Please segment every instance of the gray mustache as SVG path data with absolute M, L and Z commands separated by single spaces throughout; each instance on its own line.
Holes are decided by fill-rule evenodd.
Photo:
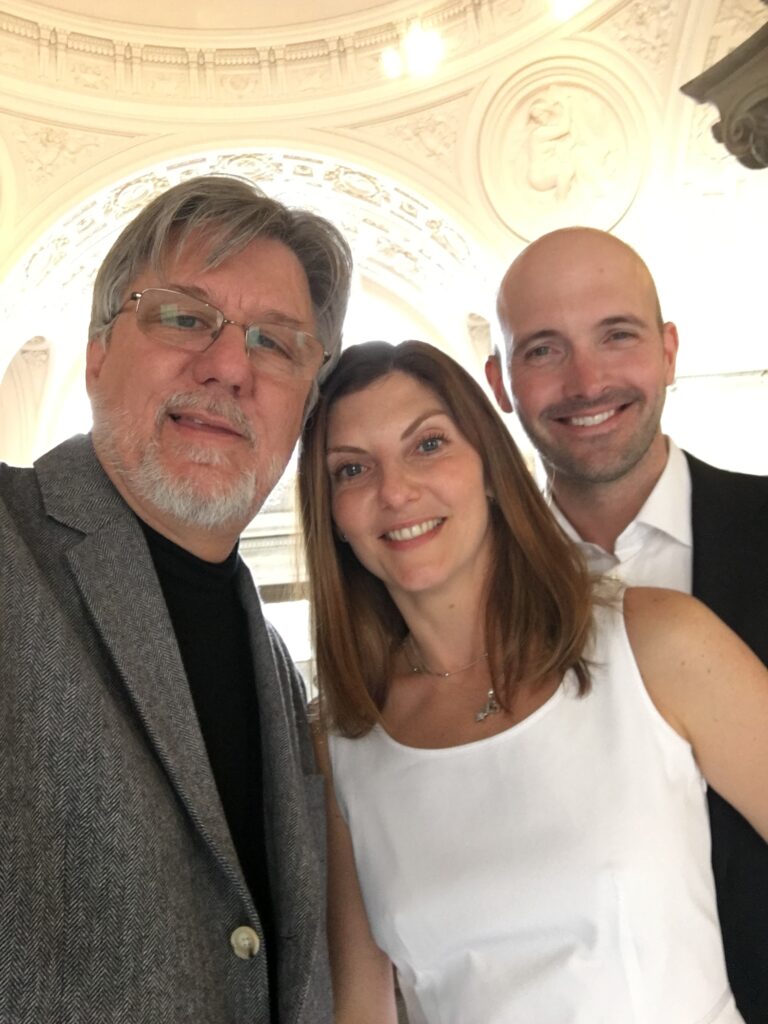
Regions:
M 185 411 L 193 410 L 202 411 L 224 419 L 251 444 L 255 443 L 254 435 L 250 424 L 238 404 L 233 399 L 206 395 L 195 392 L 179 393 L 169 396 L 159 409 L 156 417 L 158 426 L 166 416 Z

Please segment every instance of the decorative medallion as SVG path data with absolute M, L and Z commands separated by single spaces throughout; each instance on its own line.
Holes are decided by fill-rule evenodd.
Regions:
M 614 82 L 599 79 L 594 64 L 585 69 L 575 66 L 530 67 L 523 75 L 510 78 L 491 101 L 481 129 L 480 172 L 488 198 L 502 222 L 526 241 L 559 227 L 580 224 L 610 230 L 623 217 L 637 193 L 646 156 L 638 123 Z

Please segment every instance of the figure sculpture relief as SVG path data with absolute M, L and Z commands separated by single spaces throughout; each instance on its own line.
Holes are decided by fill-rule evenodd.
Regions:
M 626 115 L 599 90 L 572 80 L 545 84 L 501 97 L 489 121 L 486 153 L 502 153 L 502 162 L 485 159 L 482 164 L 488 191 L 497 211 L 507 225 L 524 238 L 532 238 L 551 227 L 579 223 L 610 228 L 623 216 L 636 191 L 640 163 L 630 153 L 629 139 L 633 137 Z
M 539 193 L 549 194 L 550 201 L 558 205 L 569 200 L 582 201 L 588 197 L 601 197 L 616 168 L 616 136 L 601 137 L 604 121 L 598 98 L 579 95 L 570 90 L 551 86 L 536 95 L 528 105 L 525 123 L 526 146 L 524 151 L 525 180 L 530 188 Z

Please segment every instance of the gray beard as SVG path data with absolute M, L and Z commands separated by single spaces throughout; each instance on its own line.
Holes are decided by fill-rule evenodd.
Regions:
M 255 515 L 256 487 L 256 474 L 252 470 L 227 486 L 222 485 L 218 491 L 202 492 L 192 480 L 171 477 L 160 461 L 158 441 L 152 440 L 135 471 L 123 472 L 124 479 L 141 498 L 161 512 L 186 525 L 204 529 L 211 529 L 232 523 L 245 525 Z M 192 460 L 199 464 L 216 465 L 219 459 L 210 457 L 211 453 L 205 452 L 206 458 L 199 458 L 192 454 Z
M 281 470 L 275 459 L 270 460 L 266 480 L 259 489 L 256 470 L 251 470 L 228 482 L 222 480 L 216 488 L 203 488 L 192 479 L 171 475 L 162 463 L 158 431 L 171 408 L 203 408 L 218 415 L 225 415 L 240 429 L 245 429 L 249 441 L 253 444 L 250 428 L 236 405 L 225 400 L 212 399 L 192 393 L 173 395 L 163 404 L 156 417 L 156 433 L 139 456 L 138 465 L 134 468 L 127 466 L 121 452 L 135 445 L 131 438 L 133 426 L 126 416 L 100 409 L 98 401 L 94 401 L 94 440 L 101 457 L 120 474 L 128 491 L 161 513 L 185 525 L 202 529 L 213 529 L 233 524 L 240 531 L 253 517 L 278 480 Z M 184 445 L 184 456 L 195 464 L 213 466 L 226 464 L 226 456 L 203 445 Z

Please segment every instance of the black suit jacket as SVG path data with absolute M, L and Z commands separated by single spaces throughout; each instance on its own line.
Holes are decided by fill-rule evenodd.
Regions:
M 735 631 L 768 665 L 768 477 L 753 476 L 716 469 L 687 454 L 692 483 L 693 593 Z M 738 1006 L 747 1024 L 768 1024 L 768 845 L 735 809 L 710 789 L 709 802 L 712 837 L 712 857 L 728 973 Z

